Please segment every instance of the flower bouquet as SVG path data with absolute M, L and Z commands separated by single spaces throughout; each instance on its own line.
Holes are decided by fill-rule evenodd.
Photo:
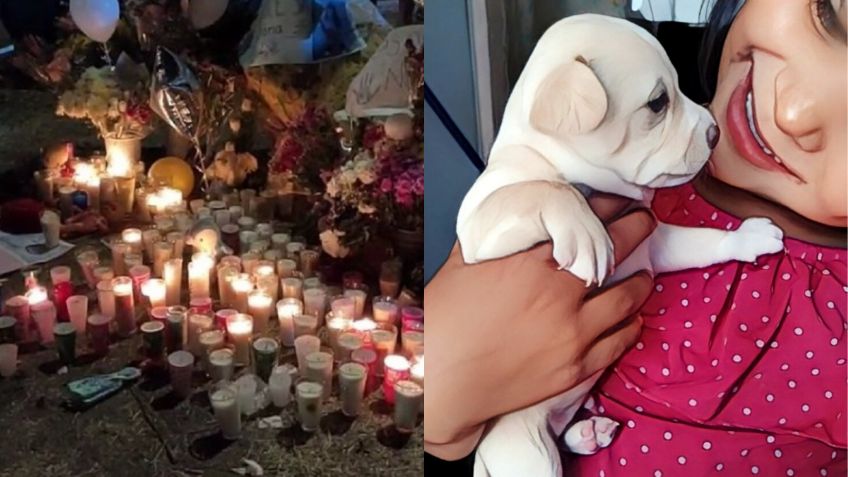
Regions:
M 339 142 L 332 119 L 325 109 L 310 104 L 301 109 L 301 114 L 286 123 L 276 122 L 271 126 L 277 138 L 269 164 L 269 181 L 275 189 L 285 189 L 287 184 L 303 189 L 315 191 L 323 189 L 324 184 L 323 177 L 331 173 L 341 155 Z

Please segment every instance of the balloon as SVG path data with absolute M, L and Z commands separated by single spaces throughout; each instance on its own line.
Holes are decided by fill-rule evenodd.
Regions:
M 228 6 L 229 0 L 193 0 L 189 2 L 188 12 L 190 21 L 194 28 L 201 29 L 211 26 L 223 16 Z
M 198 131 L 199 113 L 196 96 L 201 86 L 192 72 L 182 59 L 166 48 L 157 47 L 151 89 L 150 107 L 156 113 L 179 133 L 190 139 L 194 139 Z
M 79 29 L 87 36 L 95 41 L 103 43 L 107 42 L 113 34 L 117 26 L 120 16 L 120 8 L 117 0 L 70 0 L 70 13 L 73 20 Z
M 158 183 L 163 184 L 181 191 L 184 197 L 188 197 L 194 189 L 194 185 L 195 179 L 193 169 L 185 160 L 172 156 L 168 156 L 160 159 L 153 163 L 148 172 L 148 178 L 154 183 Z

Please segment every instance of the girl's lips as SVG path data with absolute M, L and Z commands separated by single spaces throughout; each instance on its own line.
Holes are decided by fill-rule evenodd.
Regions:
M 754 137 L 748 122 L 746 107 L 747 96 L 752 89 L 753 61 L 743 80 L 734 90 L 728 102 L 726 117 L 728 133 L 735 148 L 743 158 L 753 165 L 761 169 L 783 173 L 791 177 L 798 183 L 804 183 L 803 179 L 776 157 L 765 152 Z M 756 111 L 752 106 L 754 127 L 757 128 L 757 133 L 768 149 L 773 150 L 764 138 L 756 120 Z

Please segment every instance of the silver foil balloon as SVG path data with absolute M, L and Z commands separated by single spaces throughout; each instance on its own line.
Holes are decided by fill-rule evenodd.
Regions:
M 196 140 L 200 117 L 198 102 L 198 97 L 200 85 L 194 74 L 181 58 L 166 48 L 157 47 L 152 78 L 150 104 L 152 110 L 156 113 L 180 134 L 192 140 Z

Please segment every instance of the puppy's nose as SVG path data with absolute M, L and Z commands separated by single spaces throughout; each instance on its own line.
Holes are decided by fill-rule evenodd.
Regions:
M 706 134 L 706 138 L 708 146 L 711 150 L 715 148 L 718 142 L 720 135 L 720 131 L 717 125 L 713 124 L 707 129 Z

